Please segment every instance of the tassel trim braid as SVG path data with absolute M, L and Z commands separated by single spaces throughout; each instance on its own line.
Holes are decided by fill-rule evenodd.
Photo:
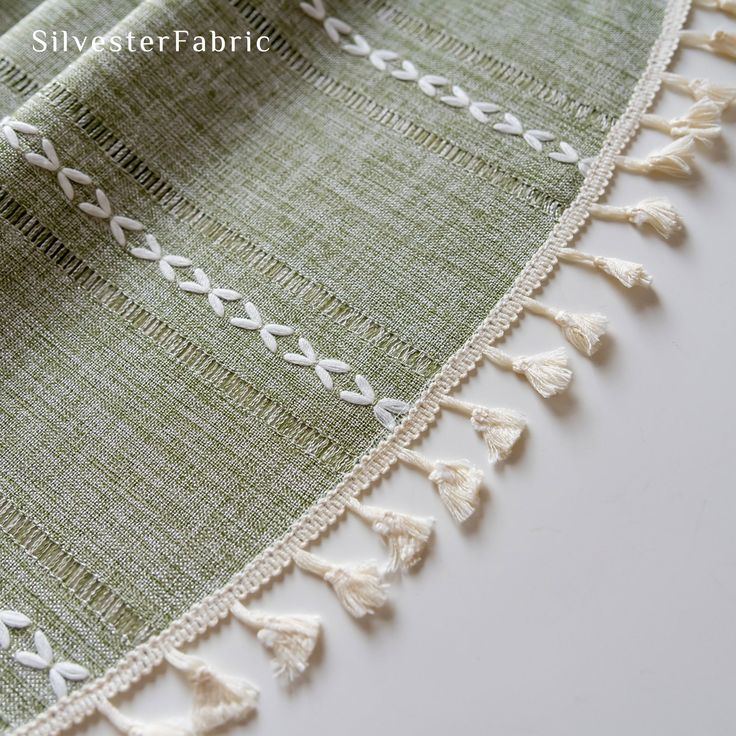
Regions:
M 680 31 L 680 42 L 682 46 L 701 49 L 730 58 L 736 58 L 736 33 L 731 32 L 721 29 L 717 29 L 709 33 L 704 31 L 688 30 Z
M 681 75 L 665 71 L 662 75 L 662 81 L 671 88 L 689 95 L 696 100 L 707 100 L 717 105 L 722 110 L 726 109 L 736 101 L 736 86 L 714 83 L 709 80 L 700 78 L 689 79 Z
M 469 417 L 473 427 L 483 438 L 486 444 L 491 465 L 507 458 L 526 427 L 526 420 L 522 415 L 515 411 L 507 409 L 492 409 L 472 404 L 450 397 L 445 397 L 440 400 L 440 405 L 444 408 L 450 409 Z
M 176 649 L 171 649 L 164 655 L 169 664 L 185 674 L 193 690 L 192 724 L 196 733 L 207 733 L 232 722 L 245 720 L 254 712 L 257 706 L 259 693 L 257 689 L 243 679 L 220 674 L 211 669 L 205 662 L 197 657 L 185 654 Z
M 574 313 L 549 307 L 531 298 L 524 298 L 523 303 L 524 308 L 531 312 L 549 319 L 559 326 L 563 335 L 577 350 L 588 356 L 592 355 L 600 348 L 601 340 L 607 329 L 607 317 L 598 313 Z
M 348 507 L 363 520 L 371 525 L 372 529 L 382 537 L 389 550 L 389 560 L 385 571 L 391 573 L 409 570 L 420 562 L 425 553 L 434 528 L 434 519 L 414 516 L 361 504 L 357 499 L 351 499 L 348 503 Z
M 102 699 L 97 706 L 97 710 L 108 722 L 117 731 L 124 736 L 194 736 L 189 728 L 166 723 L 145 723 L 133 720 L 114 707 L 107 699 Z
M 373 561 L 360 564 L 342 565 L 331 564 L 304 550 L 298 550 L 292 558 L 298 567 L 321 578 L 331 585 L 339 601 L 348 612 L 357 619 L 373 614 L 387 603 L 386 586 L 377 565 Z
M 275 615 L 249 609 L 237 602 L 230 608 L 234 617 L 247 627 L 255 631 L 258 639 L 264 647 L 272 653 L 271 665 L 275 675 L 289 681 L 294 681 L 306 671 L 310 659 L 318 642 L 321 630 L 321 624 L 318 616 L 302 615 Z
M 464 522 L 472 516 L 479 506 L 479 492 L 483 479 L 483 474 L 481 470 L 473 466 L 466 460 L 441 460 L 433 461 L 414 451 L 404 448 L 400 448 L 397 453 L 400 460 L 424 472 L 435 486 L 441 500 L 454 519 L 460 523 Z
M 559 394 L 567 388 L 572 378 L 572 372 L 568 367 L 567 353 L 562 347 L 552 351 L 525 356 L 512 356 L 495 347 L 489 347 L 484 350 L 484 356 L 499 367 L 516 373 L 523 376 L 542 397 L 547 398 Z
M 559 251 L 559 257 L 563 260 L 588 266 L 599 270 L 613 277 L 626 287 L 641 286 L 647 287 L 651 285 L 652 279 L 641 264 L 615 258 L 595 256 L 574 249 L 564 248 Z
M 683 223 L 681 217 L 670 203 L 662 198 L 649 198 L 643 200 L 634 206 L 622 207 L 598 204 L 591 205 L 589 214 L 598 219 L 613 221 L 628 222 L 638 227 L 650 226 L 663 238 L 668 239 L 683 228 Z
M 698 7 L 711 10 L 716 10 L 736 17 L 736 0 L 694 0 L 693 4 Z
M 660 174 L 677 178 L 684 178 L 689 176 L 693 173 L 694 153 L 694 139 L 690 134 L 677 139 L 662 149 L 649 154 L 645 159 L 638 159 L 633 157 L 620 155 L 615 158 L 616 164 L 619 168 L 633 173 L 650 174 Z
M 681 117 L 669 120 L 656 114 L 645 114 L 641 121 L 643 126 L 663 132 L 675 138 L 686 136 L 691 136 L 695 139 L 709 145 L 712 141 L 720 136 L 722 131 L 721 124 L 721 106 L 708 99 L 701 99 L 691 106 L 689 110 Z

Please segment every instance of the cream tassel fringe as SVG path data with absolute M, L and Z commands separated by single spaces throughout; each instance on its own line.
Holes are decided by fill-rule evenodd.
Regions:
M 307 669 L 308 662 L 316 646 L 321 630 L 319 617 L 306 615 L 285 616 L 269 614 L 247 608 L 237 601 L 231 608 L 231 612 L 241 623 L 257 632 L 257 638 L 273 655 L 271 662 L 275 675 L 293 681 Z
M 694 140 L 692 136 L 685 136 L 677 139 L 662 149 L 649 154 L 645 160 L 621 155 L 616 157 L 616 164 L 621 169 L 635 173 L 650 174 L 661 174 L 679 178 L 683 178 L 691 175 L 694 156 Z
M 202 660 L 197 657 L 184 654 L 175 648 L 167 652 L 165 656 L 170 665 L 186 674 L 193 689 L 192 721 L 195 733 L 207 733 L 231 722 L 245 719 L 256 710 L 258 699 L 258 690 L 242 679 L 219 674 L 215 672 Z
M 304 550 L 298 550 L 293 557 L 295 563 L 303 570 L 319 576 L 331 585 L 339 601 L 350 614 L 357 618 L 372 614 L 387 602 L 386 586 L 383 582 L 381 574 L 374 562 L 352 565 L 334 565 Z
M 565 390 L 571 381 L 572 373 L 569 369 L 566 351 L 562 348 L 532 355 L 514 357 L 494 347 L 484 349 L 483 354 L 496 365 L 504 369 L 513 371 L 525 377 L 534 389 L 546 399 Z
M 596 204 L 591 205 L 589 210 L 592 216 L 603 220 L 628 222 L 638 227 L 649 225 L 660 235 L 666 239 L 682 229 L 683 225 L 680 215 L 667 200 L 660 198 L 649 198 L 643 200 L 634 206 L 624 207 Z
M 470 418 L 471 424 L 476 431 L 481 434 L 487 446 L 490 463 L 494 464 L 507 458 L 527 425 L 525 418 L 517 412 L 507 409 L 492 409 L 472 404 L 449 397 L 443 397 L 440 401 L 441 406 L 458 412 Z
M 662 74 L 662 81 L 670 87 L 686 94 L 697 100 L 707 99 L 723 109 L 728 107 L 736 101 L 736 86 L 731 86 L 714 83 L 709 80 L 700 78 L 690 79 L 678 74 L 667 72 Z
M 524 307 L 529 311 L 545 317 L 555 322 L 560 328 L 565 338 L 578 350 L 584 354 L 589 356 L 593 355 L 600 346 L 601 339 L 607 329 L 607 320 L 605 316 L 597 313 L 573 313 L 548 307 L 530 298 L 524 298 L 523 303 Z
M 389 561 L 386 568 L 387 572 L 407 571 L 421 561 L 426 549 L 434 527 L 434 519 L 417 517 L 369 506 L 365 506 L 353 498 L 348 503 L 348 507 L 357 515 L 370 524 L 375 532 L 381 535 L 389 550 Z
M 559 252 L 559 257 L 563 260 L 588 266 L 600 270 L 616 279 L 627 288 L 635 286 L 650 286 L 653 280 L 641 264 L 615 258 L 602 257 L 593 255 L 569 248 L 562 248 Z
M 736 0 L 694 0 L 694 5 L 705 9 L 716 10 L 732 15 L 736 16 Z
M 675 138 L 692 135 L 694 139 L 710 145 L 713 140 L 721 136 L 721 106 L 708 99 L 701 99 L 691 106 L 687 112 L 681 117 L 670 120 L 655 114 L 646 114 L 642 116 L 642 125 L 665 133 Z
M 187 728 L 164 723 L 158 724 L 154 723 L 150 724 L 135 721 L 126 716 L 107 700 L 101 700 L 98 704 L 97 709 L 117 731 L 125 736 L 192 736 L 191 730 Z
M 432 461 L 416 452 L 405 448 L 399 448 L 398 457 L 404 462 L 413 466 L 426 473 L 429 479 L 436 487 L 441 500 L 455 520 L 461 523 L 467 520 L 477 509 L 479 505 L 479 492 L 483 478 L 483 474 L 481 470 L 473 466 L 466 460 Z
M 736 58 L 736 33 L 731 32 L 721 29 L 717 29 L 710 33 L 701 31 L 691 30 L 686 30 L 680 31 L 680 43 L 684 46 L 706 50 L 732 58 Z

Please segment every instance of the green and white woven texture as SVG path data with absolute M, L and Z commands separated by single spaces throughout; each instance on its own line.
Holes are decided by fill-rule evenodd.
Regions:
M 290 565 L 295 554 L 337 519 L 351 500 L 399 459 L 436 472 L 431 462 L 402 451 L 429 426 L 440 405 L 469 414 L 499 460 L 523 428 L 515 414 L 484 414 L 447 397 L 484 354 L 503 367 L 537 375 L 491 347 L 525 307 L 553 317 L 576 347 L 592 352 L 603 328 L 526 300 L 557 262 L 572 237 L 591 213 L 616 164 L 647 173 L 687 164 L 695 138 L 670 126 L 675 152 L 639 163 L 619 156 L 657 92 L 689 8 L 687 0 L 534 0 L 365 2 L 276 0 L 9 0 L 0 8 L 0 102 L 5 115 L 0 138 L 0 381 L 0 731 L 52 735 L 103 705 Z M 154 53 L 99 51 L 35 52 L 31 35 L 38 29 L 82 35 L 170 35 L 174 29 L 269 38 L 268 52 L 214 53 L 168 47 Z M 671 229 L 673 214 L 665 210 L 596 214 Z M 570 379 L 558 354 L 535 387 L 552 394 Z M 729 101 L 671 77 L 669 82 L 720 108 Z M 733 38 L 686 40 L 714 52 L 732 53 Z M 464 500 L 448 499 L 455 517 L 468 516 L 473 488 Z M 613 275 L 643 285 L 647 275 L 627 266 Z M 300 565 L 336 581 L 306 557 Z M 586 261 L 611 273 L 617 265 Z M 473 487 L 476 470 L 463 469 Z

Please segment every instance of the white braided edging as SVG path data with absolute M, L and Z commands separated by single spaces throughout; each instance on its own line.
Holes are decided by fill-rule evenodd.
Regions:
M 95 188 L 96 203 L 84 201 L 77 204 L 77 208 L 89 216 L 107 222 L 112 236 L 120 246 L 127 247 L 131 256 L 142 261 L 157 263 L 161 277 L 178 286 L 179 290 L 189 294 L 205 296 L 213 312 L 220 318 L 225 317 L 225 305 L 243 300 L 243 295 L 234 289 L 213 285 L 209 275 L 202 268 L 194 268 L 191 260 L 184 256 L 165 253 L 154 234 L 145 231 L 144 225 L 138 220 L 116 213 L 106 193 L 101 188 Z M 77 169 L 63 166 L 52 141 L 43 135 L 37 127 L 5 116 L 0 122 L 0 132 L 9 145 L 31 165 L 55 174 L 59 185 L 72 207 L 77 194 L 73 185 L 88 187 L 93 185 L 92 177 Z M 342 390 L 337 393 L 339 399 L 354 406 L 371 407 L 376 420 L 388 430 L 393 430 L 396 425 L 396 417 L 406 413 L 410 407 L 406 402 L 389 397 L 378 398 L 371 384 L 365 376 L 356 373 L 354 380 L 357 390 Z M 311 343 L 304 337 L 299 337 L 298 343 L 301 353 L 286 352 L 279 356 L 290 365 L 306 368 L 313 368 L 323 387 L 331 393 L 334 389 L 332 374 L 348 374 L 352 369 L 349 364 L 338 359 L 318 356 Z M 229 317 L 229 325 L 244 330 L 257 332 L 266 348 L 273 354 L 278 354 L 277 338 L 295 334 L 299 330 L 290 326 L 264 320 L 258 307 L 247 300 L 244 307 L 247 316 Z M 42 153 L 23 150 L 19 135 L 40 139 Z M 128 246 L 128 233 L 142 235 L 145 245 Z M 178 280 L 176 269 L 193 269 L 193 280 Z
M 599 155 L 595 159 L 574 202 L 563 214 L 547 240 L 530 261 L 513 286 L 469 339 L 443 366 L 402 423 L 393 433 L 362 458 L 338 486 L 321 499 L 279 540 L 269 547 L 219 590 L 201 600 L 164 631 L 135 648 L 102 676 L 80 688 L 30 721 L 11 732 L 10 736 L 54 736 L 93 713 L 100 702 L 128 689 L 162 662 L 166 651 L 192 641 L 230 615 L 230 608 L 236 601 L 255 594 L 266 584 L 283 573 L 290 565 L 295 552 L 317 539 L 345 513 L 347 504 L 381 478 L 398 459 L 399 449 L 407 447 L 427 430 L 439 412 L 441 399 L 450 395 L 458 384 L 475 368 L 485 350 L 504 335 L 521 313 L 523 300 L 539 288 L 556 265 L 558 252 L 569 244 L 588 218 L 590 208 L 603 194 L 614 172 L 615 160 L 639 128 L 641 118 L 651 104 L 661 84 L 661 75 L 669 64 L 678 42 L 678 33 L 686 18 L 692 0 L 669 0 L 661 33 L 653 46 L 647 66 L 638 83 L 625 112 L 609 133 Z
M 452 108 L 465 109 L 478 123 L 485 124 L 490 122 L 490 115 L 503 111 L 495 102 L 475 100 L 460 85 L 452 83 L 446 76 L 434 74 L 421 74 L 413 62 L 402 58 L 400 54 L 388 49 L 373 49 L 364 36 L 353 32 L 353 28 L 344 21 L 327 13 L 323 0 L 310 0 L 310 2 L 300 2 L 300 8 L 307 16 L 320 23 L 328 37 L 344 52 L 353 56 L 366 59 L 380 72 L 389 72 L 392 78 L 404 82 L 413 82 L 426 95 Z M 544 144 L 555 140 L 556 136 L 549 131 L 525 127 L 516 115 L 510 112 L 503 112 L 503 121 L 493 124 L 492 128 L 496 131 L 507 135 L 520 137 L 538 153 L 544 153 Z M 587 175 L 593 157 L 582 158 L 576 149 L 565 141 L 560 141 L 559 150 L 546 153 L 549 159 L 566 164 L 576 164 L 583 175 Z M 440 88 L 449 88 L 452 94 L 443 94 Z M 349 36 L 353 42 L 343 43 L 343 36 Z

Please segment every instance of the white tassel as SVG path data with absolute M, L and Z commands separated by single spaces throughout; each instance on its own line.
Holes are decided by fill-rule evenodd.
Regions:
M 535 390 L 546 399 L 565 390 L 571 381 L 572 373 L 568 367 L 567 354 L 563 347 L 555 350 L 531 355 L 514 357 L 494 347 L 484 349 L 484 355 L 496 365 L 524 376 Z
M 691 106 L 683 116 L 670 120 L 655 114 L 646 114 L 642 116 L 642 125 L 665 133 L 675 138 L 691 135 L 694 139 L 710 145 L 713 140 L 721 136 L 721 115 L 722 109 L 719 105 L 708 99 L 701 99 Z
M 670 134 L 674 137 L 681 137 L 692 134 L 694 138 L 707 142 L 721 135 L 721 121 L 722 111 L 720 106 L 710 100 L 702 99 L 690 107 L 683 116 L 668 121 L 670 128 Z
M 307 669 L 309 659 L 314 651 L 320 634 L 321 627 L 319 617 L 307 615 L 274 615 L 249 609 L 237 602 L 230 608 L 233 615 L 242 623 L 257 632 L 257 638 L 273 655 L 271 662 L 275 675 L 293 681 Z
M 526 420 L 520 413 L 507 409 L 491 409 L 461 401 L 450 397 L 444 397 L 439 401 L 442 407 L 457 411 L 470 418 L 472 427 L 483 437 L 487 447 L 490 463 L 494 464 L 507 458 L 526 427 Z
M 660 235 L 666 239 L 682 229 L 683 225 L 680 215 L 667 200 L 660 198 L 647 198 L 632 206 L 624 207 L 596 204 L 591 205 L 589 210 L 592 216 L 604 220 L 629 222 L 638 227 L 649 225 Z
M 334 565 L 304 550 L 298 550 L 293 557 L 294 561 L 301 569 L 321 577 L 331 585 L 339 601 L 350 614 L 357 618 L 372 614 L 387 602 L 386 586 L 374 561 L 351 565 Z
M 598 269 L 615 278 L 622 284 L 628 288 L 635 286 L 651 286 L 652 279 L 641 264 L 614 258 L 596 256 L 569 248 L 562 248 L 559 252 L 560 259 Z
M 681 45 L 693 48 L 697 48 L 726 56 L 730 58 L 736 58 L 736 33 L 731 32 L 721 29 L 716 29 L 710 33 L 701 31 L 691 30 L 686 30 L 680 31 L 680 41 Z
M 112 705 L 107 699 L 98 702 L 97 709 L 117 731 L 125 736 L 192 736 L 191 729 L 165 723 L 144 723 L 132 720 Z
M 683 178 L 691 175 L 694 156 L 694 140 L 692 136 L 685 136 L 677 139 L 662 149 L 649 154 L 646 159 L 639 159 L 627 156 L 616 156 L 616 163 L 621 169 L 635 173 L 652 174 L 661 174 L 679 178 Z
M 481 470 L 473 466 L 466 460 L 432 461 L 416 452 L 405 448 L 400 448 L 398 452 L 399 459 L 425 472 L 436 487 L 441 500 L 453 517 L 461 523 L 467 520 L 477 509 L 479 505 L 479 492 L 483 479 L 483 474 Z
M 702 8 L 720 11 L 724 13 L 736 16 L 736 0 L 694 0 L 694 5 Z
M 434 527 L 434 519 L 418 517 L 379 508 L 364 505 L 353 498 L 348 503 L 349 508 L 360 517 L 371 525 L 373 530 L 381 536 L 389 549 L 389 560 L 386 568 L 387 572 L 407 571 L 420 562 L 425 552 Z
M 224 675 L 215 672 L 202 660 L 197 657 L 185 654 L 176 649 L 172 649 L 165 654 L 166 660 L 175 668 L 185 673 L 193 689 L 192 722 L 196 733 L 207 733 L 231 722 L 244 720 L 256 710 L 259 691 L 243 679 Z
M 690 79 L 678 74 L 667 72 L 662 74 L 662 81 L 672 88 L 689 95 L 697 100 L 706 99 L 719 106 L 722 110 L 733 104 L 736 100 L 736 86 L 732 86 L 714 83 L 709 80 L 700 78 Z
M 598 313 L 573 313 L 548 307 L 533 299 L 527 298 L 522 301 L 524 306 L 527 310 L 552 320 L 559 326 L 565 338 L 578 350 L 588 356 L 593 355 L 600 346 L 601 339 L 607 329 L 607 320 L 605 316 Z

